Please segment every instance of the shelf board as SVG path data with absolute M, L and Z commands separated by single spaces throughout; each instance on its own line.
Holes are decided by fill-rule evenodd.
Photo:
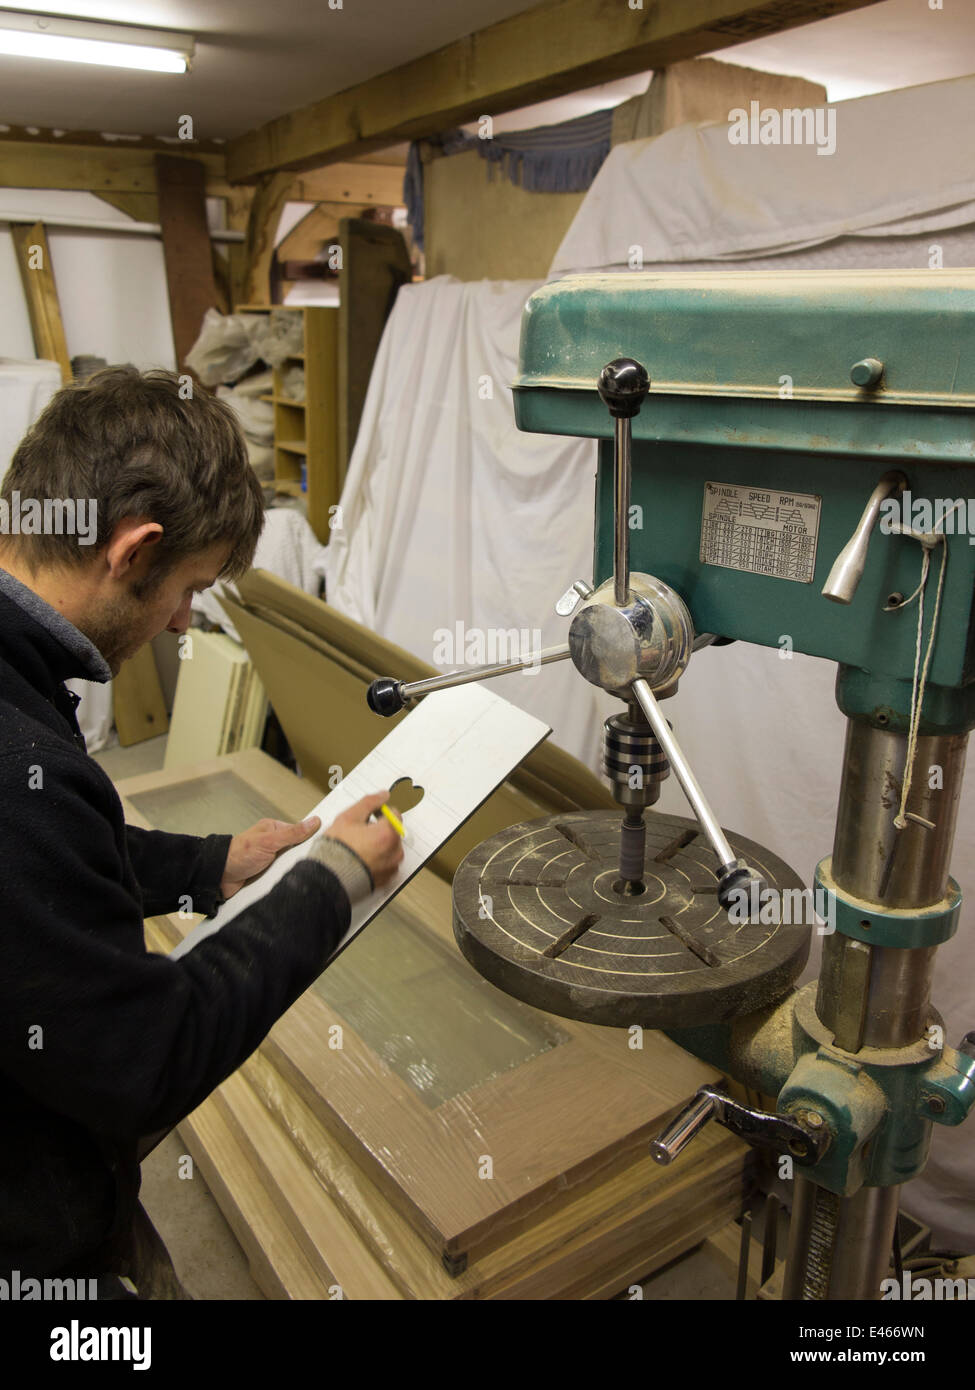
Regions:
M 306 408 L 306 401 L 280 396 L 271 395 L 265 398 L 271 400 L 275 403 L 302 409 Z
M 300 440 L 288 441 L 276 440 L 274 446 L 284 451 L 306 456 L 308 452 L 308 445 L 306 440 Z
M 274 486 L 276 491 L 293 496 L 303 496 L 303 490 L 299 480 L 281 479 L 274 479 Z

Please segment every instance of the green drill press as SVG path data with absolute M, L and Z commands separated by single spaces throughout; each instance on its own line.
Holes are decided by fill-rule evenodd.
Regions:
M 948 872 L 968 732 L 975 720 L 975 503 L 967 498 L 975 464 L 975 272 L 587 274 L 544 285 L 526 305 L 514 410 L 522 430 L 598 438 L 594 578 L 575 582 L 556 607 L 571 620 L 567 643 L 540 654 L 543 662 L 570 658 L 582 676 L 622 700 L 605 726 L 603 767 L 623 812 L 576 813 L 511 827 L 472 851 L 454 876 L 454 930 L 463 953 L 494 984 L 540 1009 L 602 1025 L 659 1027 L 683 1047 L 776 1102 L 774 1114 L 752 1109 L 708 1087 L 650 1148 L 658 1162 L 669 1162 L 711 1118 L 790 1159 L 795 1174 L 785 1298 L 877 1299 L 890 1261 L 900 1186 L 923 1169 L 933 1123 L 959 1125 L 975 1102 L 975 1034 L 951 1049 L 929 995 L 935 951 L 957 928 L 961 894 Z M 849 726 L 833 849 L 815 871 L 815 918 L 799 877 L 770 851 L 722 830 L 660 707 L 698 649 L 735 640 L 777 647 L 786 635 L 793 649 L 838 662 L 836 697 Z M 515 662 L 414 683 L 375 682 L 368 699 L 387 715 L 434 689 L 519 668 Z M 671 771 L 687 796 L 693 820 L 650 811 Z M 815 930 L 824 936 L 819 981 L 796 990 Z

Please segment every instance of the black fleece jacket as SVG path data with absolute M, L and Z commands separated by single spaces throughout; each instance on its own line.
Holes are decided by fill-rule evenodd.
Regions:
M 231 836 L 201 838 L 129 828 L 111 780 L 85 750 L 74 712 L 77 699 L 61 683 L 73 675 L 92 675 L 90 666 L 4 591 L 0 594 L 0 1278 L 15 1269 L 26 1275 L 99 1275 L 117 1267 L 138 1194 L 137 1140 L 171 1126 L 192 1110 L 256 1048 L 276 1020 L 316 978 L 348 926 L 351 907 L 338 877 L 317 861 L 302 861 L 265 898 L 176 962 L 145 951 L 143 917 L 177 909 L 181 895 L 192 897 L 194 911 L 213 913 Z

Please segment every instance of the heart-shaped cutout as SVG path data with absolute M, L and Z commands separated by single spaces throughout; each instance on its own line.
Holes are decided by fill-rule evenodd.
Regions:
M 404 776 L 396 781 L 390 789 L 389 805 L 397 810 L 400 814 L 404 815 L 418 805 L 424 795 L 424 788 L 414 785 L 410 777 Z

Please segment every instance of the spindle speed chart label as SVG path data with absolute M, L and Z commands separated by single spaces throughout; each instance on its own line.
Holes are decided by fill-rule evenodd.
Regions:
M 700 559 L 705 564 L 810 584 L 814 575 L 821 506 L 820 496 L 709 481 L 705 484 L 701 532 Z

